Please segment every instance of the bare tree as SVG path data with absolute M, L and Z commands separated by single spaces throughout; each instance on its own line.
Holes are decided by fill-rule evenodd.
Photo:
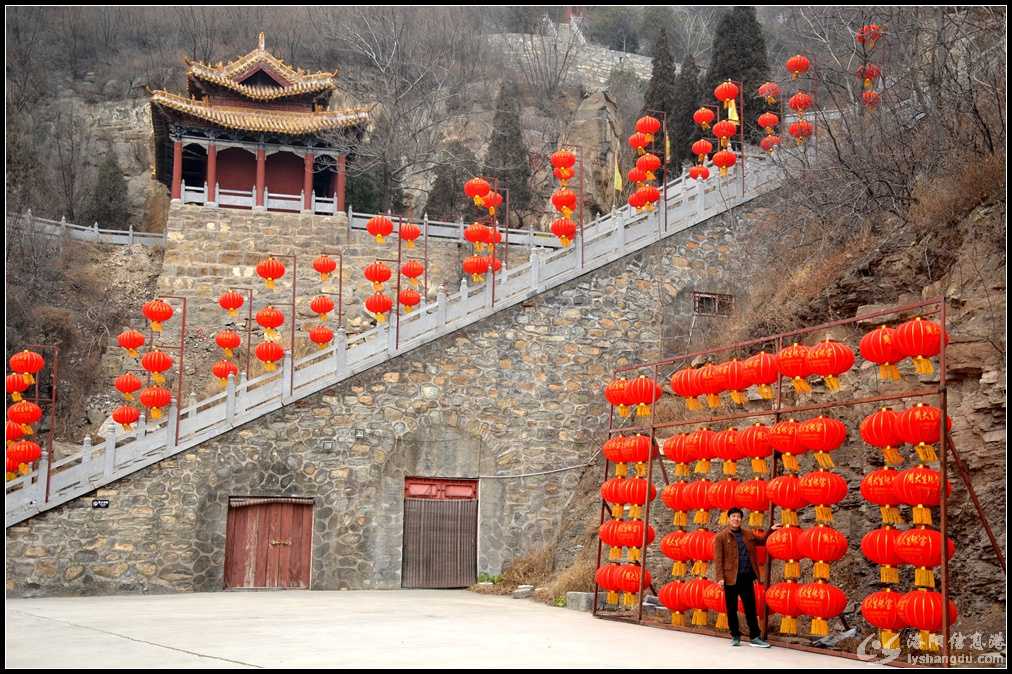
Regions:
M 219 22 L 221 9 L 202 6 L 176 6 L 174 10 L 178 24 L 179 40 L 191 58 L 205 62 L 210 62 L 213 58 L 221 29 Z
M 558 26 L 546 15 L 529 34 L 520 34 L 510 37 L 510 47 L 517 59 L 519 69 L 528 86 L 541 100 L 549 102 L 554 100 L 563 84 L 567 82 L 582 40 L 579 33 L 568 26 Z
M 59 192 L 66 217 L 72 222 L 80 215 L 86 181 L 86 162 L 93 144 L 81 111 L 76 104 L 56 109 L 51 138 L 53 162 L 52 167 L 55 174 L 54 182 Z

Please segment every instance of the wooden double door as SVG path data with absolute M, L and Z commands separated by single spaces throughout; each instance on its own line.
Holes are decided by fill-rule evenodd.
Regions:
M 310 580 L 313 510 L 312 499 L 283 498 L 234 498 L 230 499 L 227 523 L 225 560 L 225 588 L 309 588 Z

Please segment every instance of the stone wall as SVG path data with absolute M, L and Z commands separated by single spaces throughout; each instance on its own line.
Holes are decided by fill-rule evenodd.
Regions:
M 581 470 L 541 473 L 595 462 L 609 414 L 600 389 L 616 366 L 671 354 L 691 320 L 684 298 L 687 292 L 734 286 L 733 233 L 717 218 L 386 363 L 102 489 L 7 529 L 7 592 L 12 596 L 218 590 L 222 588 L 228 496 L 301 496 L 314 498 L 313 589 L 400 587 L 404 476 L 479 478 L 479 571 L 498 573 L 510 559 L 552 540 L 575 490 Z M 178 255 L 165 266 L 174 266 L 179 290 L 201 298 L 216 288 L 211 280 L 240 261 L 193 262 L 195 272 Z M 279 228 L 289 219 L 311 246 L 335 233 L 312 217 L 246 217 Z M 109 498 L 109 509 L 91 509 L 92 497 Z M 218 240 L 220 222 L 211 220 L 207 242 Z M 196 222 L 208 220 L 203 210 L 192 215 Z

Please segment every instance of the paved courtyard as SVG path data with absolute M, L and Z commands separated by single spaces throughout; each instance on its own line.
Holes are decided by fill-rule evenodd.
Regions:
M 595 619 L 588 613 L 549 607 L 529 601 L 457 591 L 402 591 L 311 592 L 299 591 L 28 599 L 6 601 L 5 642 L 6 666 L 39 668 L 300 667 L 426 667 L 470 668 L 493 667 L 780 667 L 807 668 L 863 665 L 829 656 L 783 649 L 731 648 L 726 640 Z

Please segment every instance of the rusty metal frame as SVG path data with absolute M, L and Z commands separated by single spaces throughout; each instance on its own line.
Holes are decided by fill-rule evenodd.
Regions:
M 937 386 L 923 386 L 890 394 L 837 400 L 826 403 L 785 406 L 783 398 L 784 376 L 778 377 L 775 399 L 769 409 L 711 416 L 693 415 L 688 420 L 660 423 L 655 422 L 653 404 L 647 425 L 634 424 L 616 427 L 613 406 L 609 405 L 608 437 L 619 433 L 650 432 L 652 453 L 658 429 L 704 424 L 709 425 L 757 417 L 774 417 L 777 421 L 783 415 L 894 400 L 937 396 L 941 407 L 939 454 L 938 458 L 940 479 L 939 530 L 942 540 L 946 540 L 948 531 L 948 497 L 946 493 L 948 456 L 951 452 L 957 472 L 967 491 L 1002 572 L 1006 573 L 1005 559 L 964 465 L 946 427 L 948 404 L 946 351 L 944 343 L 939 354 L 939 378 Z M 613 376 L 617 377 L 625 373 L 649 369 L 656 382 L 660 367 L 682 363 L 698 357 L 737 351 L 762 344 L 775 343 L 778 352 L 788 341 L 839 326 L 854 325 L 873 319 L 900 315 L 917 310 L 920 316 L 937 316 L 943 330 L 947 329 L 947 305 L 943 296 L 925 300 L 822 324 L 694 352 L 652 362 L 624 366 L 615 369 Z M 600 615 L 598 611 L 599 586 L 595 582 L 593 615 L 604 619 L 642 624 L 643 588 L 641 572 L 641 589 L 638 595 L 639 608 L 636 617 L 616 615 Z M 832 649 L 819 649 L 774 638 L 776 645 L 795 650 L 818 652 L 855 660 L 854 654 Z M 950 666 L 950 624 L 947 610 L 942 610 L 942 652 L 943 666 Z M 949 566 L 947 556 L 941 555 L 940 582 L 944 608 L 950 599 Z M 648 497 L 644 510 L 644 528 L 639 565 L 646 569 L 649 550 L 647 543 L 650 501 Z M 723 635 L 712 630 L 659 625 L 649 626 L 701 634 Z M 771 477 L 779 474 L 778 452 L 772 452 Z M 768 608 L 764 607 L 762 614 L 763 636 L 768 634 Z M 648 485 L 652 483 L 654 457 L 651 453 L 647 471 Z M 602 498 L 600 524 L 604 523 L 608 505 Z M 602 542 L 598 536 L 597 568 L 601 567 Z M 772 560 L 766 557 L 766 577 L 769 584 Z M 611 461 L 605 458 L 603 479 L 607 480 Z M 771 503 L 768 510 L 769 522 L 773 522 L 775 504 Z M 893 666 L 911 666 L 896 661 Z M 670 483 L 664 470 L 664 483 Z

